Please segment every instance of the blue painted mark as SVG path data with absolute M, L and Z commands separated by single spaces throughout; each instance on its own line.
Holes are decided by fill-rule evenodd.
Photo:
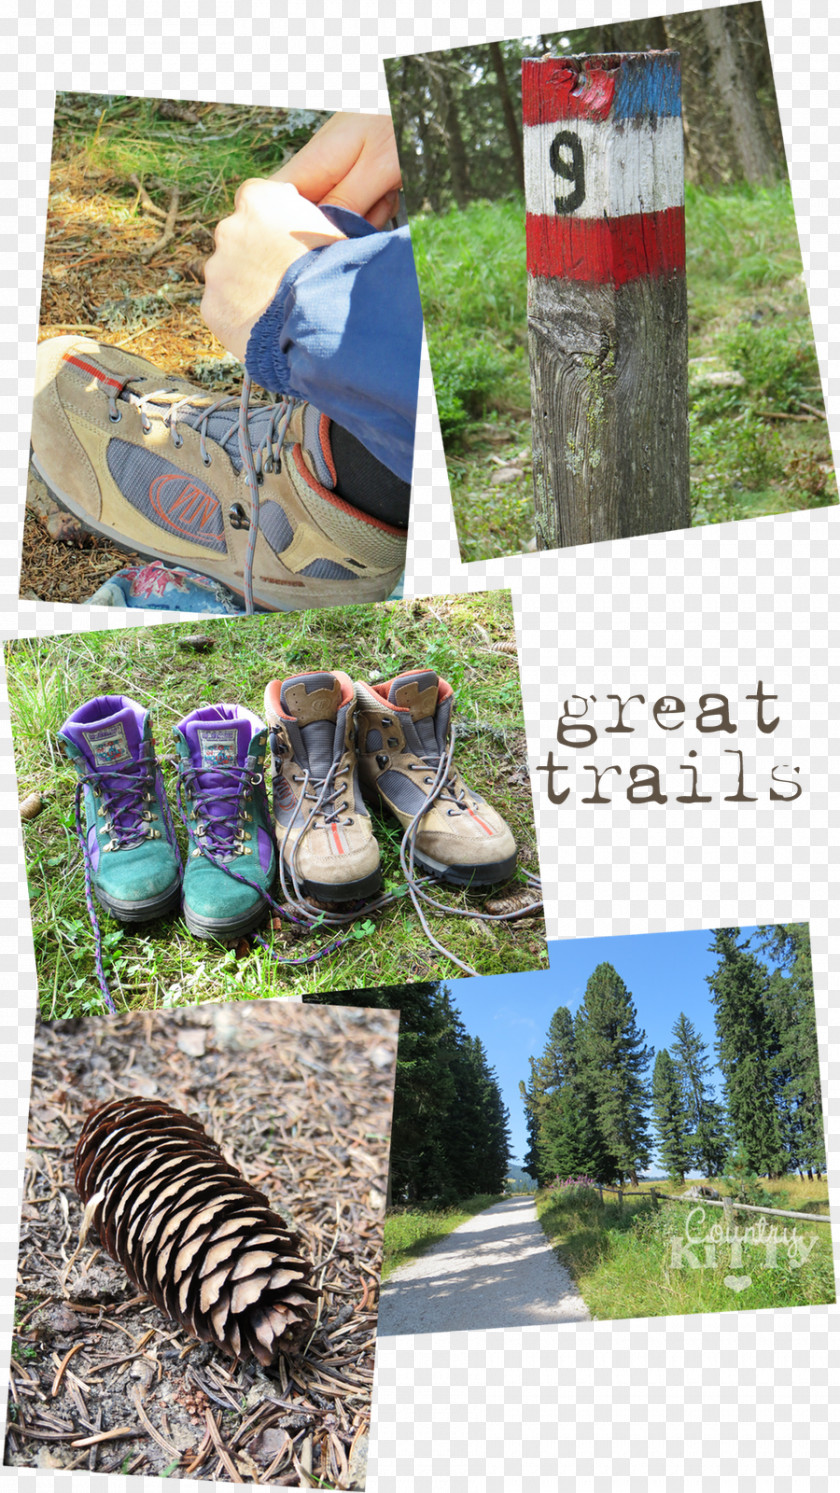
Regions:
M 667 56 L 636 55 L 625 60 L 618 72 L 612 115 L 614 119 L 640 120 L 646 118 L 681 116 L 681 79 L 679 54 L 673 53 Z

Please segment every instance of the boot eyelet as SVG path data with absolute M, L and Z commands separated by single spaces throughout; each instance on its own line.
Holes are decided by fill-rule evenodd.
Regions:
M 393 749 L 399 747 L 399 740 L 396 738 L 387 738 L 387 745 Z
M 173 446 L 177 449 L 179 449 L 184 445 L 183 437 L 172 434 L 171 438 Z
M 375 760 L 378 766 L 383 769 L 389 765 L 390 758 L 385 754 L 376 754 Z
M 209 455 L 202 458 L 204 466 L 209 468 L 212 464 L 212 459 Z
M 147 419 L 141 422 L 141 429 L 143 434 L 147 435 L 151 432 L 152 428 L 152 422 Z
M 390 727 L 393 723 L 391 719 L 383 716 L 380 720 L 381 725 L 385 727 Z
M 109 419 L 110 423 L 116 424 L 121 422 L 123 413 L 119 412 L 114 413 L 109 413 Z

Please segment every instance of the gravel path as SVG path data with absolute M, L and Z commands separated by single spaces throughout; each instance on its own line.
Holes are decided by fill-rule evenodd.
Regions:
M 568 1271 L 559 1263 L 540 1225 L 532 1198 L 520 1196 L 504 1201 L 473 1217 L 431 1248 L 427 1254 L 398 1269 L 382 1289 L 378 1330 L 381 1336 L 555 1324 L 589 1320 L 588 1310 Z

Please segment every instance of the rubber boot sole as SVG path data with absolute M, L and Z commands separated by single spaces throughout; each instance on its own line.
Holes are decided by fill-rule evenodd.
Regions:
M 112 898 L 95 885 L 93 889 L 98 903 L 117 920 L 125 924 L 138 924 L 152 921 L 176 911 L 180 905 L 181 891 L 180 879 L 164 893 L 154 898 L 125 902 Z
M 268 903 L 262 900 L 245 913 L 228 920 L 206 917 L 197 914 L 185 903 L 183 909 L 183 915 L 189 932 L 201 941 L 227 943 L 245 936 L 261 927 L 267 920 L 269 912 Z
M 517 866 L 517 852 L 503 861 L 473 866 L 447 865 L 435 861 L 414 849 L 414 863 L 440 880 L 454 886 L 469 887 L 490 886 L 506 881 L 513 875 Z
M 362 901 L 375 896 L 382 888 L 382 871 L 378 866 L 376 870 L 363 877 L 351 882 L 333 883 L 322 883 L 298 876 L 298 880 L 303 894 L 319 901 L 331 903 Z
M 33 451 L 30 456 L 32 466 L 55 502 L 75 519 L 83 530 L 95 537 L 105 537 L 120 552 L 152 561 L 156 560 L 209 578 L 226 587 L 244 605 L 244 579 L 214 565 L 212 555 L 208 554 L 206 561 L 186 560 L 166 551 L 131 543 L 122 534 L 103 523 L 92 524 L 88 514 L 72 499 L 60 489 L 40 465 Z M 261 589 L 259 579 L 255 575 L 253 589 L 255 607 L 264 611 L 291 612 L 305 609 L 347 605 L 346 582 L 317 583 L 292 577 L 276 584 L 287 584 L 290 590 L 306 593 L 283 601 Z M 352 601 L 356 603 L 377 602 L 387 598 L 402 575 L 403 566 L 370 583 L 356 577 Z

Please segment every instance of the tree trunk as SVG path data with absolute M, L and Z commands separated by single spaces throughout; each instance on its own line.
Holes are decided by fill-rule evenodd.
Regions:
M 435 64 L 433 75 L 437 87 L 442 128 L 446 143 L 451 187 L 458 208 L 462 210 L 466 207 L 470 193 L 468 160 L 460 125 L 460 121 L 450 78 L 447 71 L 448 63 Z
M 664 21 L 660 16 L 628 22 L 614 23 L 609 28 L 611 35 L 610 47 L 621 52 L 635 52 L 647 50 L 665 50 L 668 46 L 668 41 Z
M 679 114 L 679 59 L 674 53 L 633 56 L 586 59 L 587 84 L 580 88 L 581 63 L 550 59 L 523 63 L 528 263 L 528 310 L 531 368 L 533 463 L 538 549 L 548 549 L 686 527 L 690 524 L 687 398 L 687 329 L 681 124 Z
M 519 190 L 524 192 L 524 165 L 523 146 L 511 97 L 500 42 L 489 43 L 489 50 L 492 63 L 495 72 L 505 125 L 510 143 L 516 180 Z
M 727 8 L 703 10 L 702 21 L 710 54 L 714 83 L 731 120 L 733 141 L 744 177 L 748 183 L 758 184 L 778 176 L 777 158 L 756 95 L 754 78 L 740 44 L 735 22 Z

